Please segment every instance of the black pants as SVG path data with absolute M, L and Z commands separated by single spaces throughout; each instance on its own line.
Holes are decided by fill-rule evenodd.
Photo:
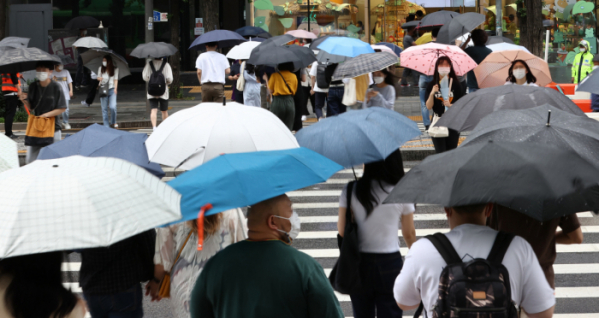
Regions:
M 439 138 L 431 138 L 436 152 L 437 154 L 440 153 L 457 148 L 459 140 L 460 134 L 460 133 L 452 129 L 448 129 L 449 133 L 449 137 Z
M 90 77 L 90 74 L 88 69 L 83 66 L 83 62 L 81 57 L 79 54 L 77 62 L 77 70 L 75 79 L 74 84 L 75 86 L 88 85 Z
M 307 87 L 307 93 L 309 96 L 309 100 L 311 104 L 312 108 L 312 112 L 315 114 L 316 112 L 315 103 L 315 94 L 310 94 L 311 88 L 309 87 Z
M 90 88 L 87 95 L 85 102 L 89 105 L 91 105 L 93 102 L 95 98 L 99 83 L 99 81 L 92 79 L 91 82 Z
M 347 106 L 342 103 L 344 92 L 344 86 L 340 86 L 336 87 L 330 87 L 327 97 L 327 117 L 335 116 L 346 112 Z
M 18 96 L 16 95 L 10 95 L 8 96 L 4 96 L 5 104 L 5 112 L 4 116 L 5 120 L 5 136 L 9 136 L 13 135 L 12 129 L 14 117 L 15 116 L 18 103 Z

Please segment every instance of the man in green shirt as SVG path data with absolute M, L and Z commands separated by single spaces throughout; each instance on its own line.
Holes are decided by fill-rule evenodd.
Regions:
M 217 253 L 205 266 L 195 285 L 190 302 L 191 318 L 229 318 L 242 317 L 246 318 L 297 317 L 342 318 L 343 314 L 338 301 L 322 268 L 314 259 L 288 245 L 299 233 L 300 222 L 297 213 L 292 210 L 291 202 L 285 194 L 251 206 L 248 215 L 248 240 L 234 244 Z

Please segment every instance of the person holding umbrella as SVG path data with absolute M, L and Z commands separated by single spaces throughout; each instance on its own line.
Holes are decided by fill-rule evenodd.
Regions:
M 393 111 L 395 101 L 397 97 L 396 94 L 396 90 L 394 86 L 396 82 L 395 77 L 388 69 L 383 69 L 372 73 L 374 84 L 368 91 L 366 95 L 366 103 L 364 104 L 364 108 L 376 106 L 384 107 Z
M 118 82 L 118 77 L 119 69 L 114 66 L 111 55 L 105 55 L 102 60 L 102 65 L 98 70 L 98 75 L 97 79 L 101 86 L 106 84 L 108 88 L 106 96 L 100 96 L 104 126 L 109 127 L 111 124 L 114 128 L 118 128 L 116 121 L 117 109 L 116 111 L 117 104 L 116 100 L 117 96 Z M 109 116 L 109 109 L 110 111 L 110 118 Z M 109 118 L 111 123 L 109 125 Z
M 467 54 L 479 65 L 488 55 L 492 53 L 492 50 L 485 46 L 488 39 L 488 35 L 485 31 L 480 29 L 476 29 L 471 32 L 471 36 L 466 40 L 462 47 Z M 467 81 L 468 93 L 473 93 L 479 89 L 477 80 L 474 71 L 470 70 L 467 75 Z M 471 39 L 475 46 L 466 47 L 470 41 Z
M 53 76 L 53 80 L 58 83 L 61 87 L 64 94 L 65 99 L 67 107 L 65 112 L 62 113 L 62 128 L 69 130 L 71 127 L 68 122 L 69 120 L 69 106 L 70 98 L 73 97 L 73 88 L 72 79 L 69 71 L 65 70 L 63 64 L 59 64 L 55 66 Z
M 297 76 L 292 72 L 294 67 L 292 62 L 279 64 L 277 67 L 277 71 L 272 74 L 268 82 L 269 90 L 273 97 L 271 108 L 272 113 L 275 114 L 291 131 L 293 128 L 295 113 L 294 96 L 297 90 L 298 84 Z
M 206 52 L 199 55 L 196 61 L 196 66 L 198 79 L 202 87 L 202 102 L 222 101 L 224 94 L 225 75 L 228 75 L 231 71 L 229 63 L 226 56 L 216 51 L 218 44 L 215 42 L 205 43 Z
M 537 79 L 532 73 L 527 63 L 523 60 L 514 60 L 508 71 L 508 77 L 504 85 L 515 85 L 532 86 L 539 87 L 536 83 Z
M 251 64 L 246 64 L 244 72 L 244 77 L 245 81 L 243 93 L 243 97 L 244 105 L 250 106 L 261 107 L 261 84 L 255 70 L 257 68 Z
M 148 91 L 147 98 L 150 104 L 151 111 L 150 117 L 153 129 L 155 129 L 157 125 L 157 113 L 159 108 L 162 115 L 162 122 L 168 117 L 168 109 L 169 89 L 168 85 L 172 84 L 173 76 L 171 66 L 166 60 L 166 58 L 155 58 L 149 60 L 143 70 L 142 75 L 144 81 L 149 82 L 151 78 L 156 76 L 155 73 L 160 72 L 164 80 L 164 93 L 160 96 L 152 96 Z M 157 78 L 160 78 L 159 74 Z

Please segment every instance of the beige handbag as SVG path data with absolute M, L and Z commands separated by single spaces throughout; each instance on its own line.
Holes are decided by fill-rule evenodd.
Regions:
M 435 138 L 441 138 L 448 137 L 449 135 L 448 128 L 446 127 L 442 127 L 436 126 L 436 125 L 440 118 L 437 114 L 434 114 L 433 119 L 428 131 L 429 136 Z
M 245 84 L 244 73 L 246 62 L 244 62 L 241 64 L 240 71 L 240 75 L 237 81 L 236 86 L 237 91 L 243 92 Z

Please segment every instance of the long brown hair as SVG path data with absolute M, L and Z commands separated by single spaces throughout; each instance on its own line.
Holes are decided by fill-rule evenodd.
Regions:
M 536 78 L 532 73 L 529 66 L 528 65 L 524 60 L 514 60 L 511 65 L 508 71 L 508 76 L 506 80 L 507 81 L 514 83 L 516 83 L 516 79 L 514 75 L 513 74 L 513 69 L 516 63 L 520 62 L 521 63 L 522 63 L 527 71 L 526 75 L 526 79 L 527 83 L 536 83 Z
M 112 59 L 113 58 L 109 55 L 106 55 L 102 58 L 106 59 L 107 63 L 107 65 L 106 67 L 102 65 L 101 72 L 101 73 L 105 73 L 107 70 L 107 72 L 110 77 L 114 76 L 114 65 Z
M 459 82 L 453 66 L 453 64 L 450 58 L 446 56 L 440 56 L 437 61 L 435 65 L 435 68 L 433 77 L 433 82 L 437 84 L 438 84 L 440 80 L 440 76 L 438 70 L 439 64 L 444 61 L 448 62 L 450 66 L 450 72 L 448 75 L 449 78 L 453 79 L 453 85 L 459 85 Z M 449 87 L 450 91 L 453 88 Z
M 218 230 L 220 226 L 222 219 L 222 213 L 218 213 L 216 214 L 215 214 L 204 217 L 204 233 L 205 237 L 211 235 L 215 234 Z M 197 220 L 191 220 L 193 221 L 188 221 L 188 223 L 196 234 L 198 234 Z

